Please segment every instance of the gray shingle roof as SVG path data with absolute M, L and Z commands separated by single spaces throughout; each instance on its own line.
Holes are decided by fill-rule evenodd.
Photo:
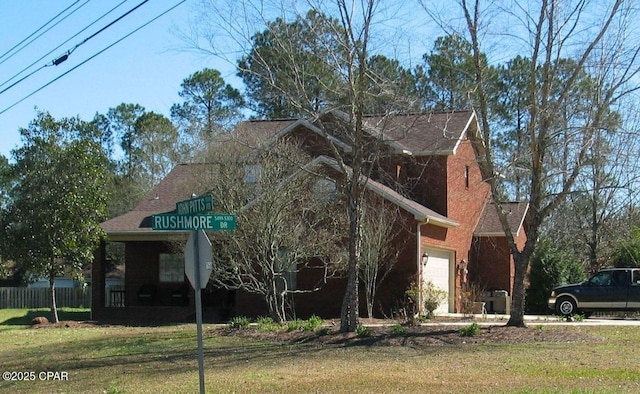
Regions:
M 368 116 L 364 119 L 368 132 L 377 137 L 382 136 L 389 144 L 397 150 L 415 155 L 451 155 L 470 128 L 475 132 L 475 116 L 473 111 L 450 111 L 446 112 L 435 112 L 415 114 L 395 114 L 384 116 Z M 281 136 L 283 131 L 291 131 L 296 130 L 295 124 L 307 124 L 307 120 L 287 119 L 283 120 L 258 120 L 242 122 L 238 125 L 236 132 L 244 139 L 256 143 L 267 140 L 275 136 Z M 348 117 L 345 113 L 334 110 L 329 113 L 344 119 Z
M 475 236 L 504 236 L 505 234 L 499 219 L 494 203 L 487 203 L 485 207 L 474 233 Z M 507 214 L 507 219 L 511 230 L 514 235 L 518 235 L 522 229 L 529 205 L 524 202 L 507 202 L 501 204 L 504 210 Z
M 471 111 L 454 111 L 450 112 L 439 112 L 418 114 L 398 115 L 383 117 L 366 117 L 366 124 L 383 135 L 385 139 L 394 144 L 396 148 L 417 156 L 422 155 L 449 155 L 453 154 L 460 141 L 464 138 L 466 132 L 471 127 L 475 127 L 475 114 Z
M 183 164 L 175 166 L 168 175 L 142 199 L 140 203 L 131 211 L 101 223 L 101 227 L 111 236 L 120 234 L 151 233 L 151 215 L 159 213 L 170 212 L 174 210 L 176 202 L 189 199 L 194 191 L 192 187 L 195 176 L 202 168 L 206 164 Z
M 418 114 L 381 116 L 370 116 L 365 119 L 367 129 L 372 135 L 381 136 L 397 151 L 418 155 L 433 155 L 452 154 L 470 126 L 475 128 L 474 112 L 470 111 L 454 111 Z M 203 164 L 183 164 L 175 167 L 156 187 L 152 189 L 132 211 L 111 219 L 100 224 L 112 239 L 119 236 L 128 237 L 136 235 L 159 236 L 162 232 L 151 232 L 151 216 L 158 213 L 174 211 L 176 202 L 190 198 L 195 174 Z M 240 122 L 232 137 L 253 146 L 280 135 L 284 131 L 297 129 L 294 124 L 308 122 L 294 119 L 258 120 Z M 443 226 L 458 226 L 456 222 L 436 213 L 425 207 L 399 195 L 381 184 L 371 181 L 370 186 L 379 194 L 394 201 L 414 214 L 417 220 L 429 219 Z M 339 113 L 340 118 L 347 115 L 343 113 Z M 186 186 L 187 182 L 191 182 L 191 186 Z M 339 111 L 332 111 L 335 116 Z

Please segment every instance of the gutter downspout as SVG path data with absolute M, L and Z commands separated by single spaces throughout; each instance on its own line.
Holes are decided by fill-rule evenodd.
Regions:
M 429 223 L 429 219 L 427 218 L 423 221 L 418 221 L 416 227 L 416 249 L 417 253 L 416 257 L 417 269 L 417 276 L 418 298 L 418 314 L 424 313 L 423 290 L 423 270 L 422 259 L 421 236 L 421 226 Z

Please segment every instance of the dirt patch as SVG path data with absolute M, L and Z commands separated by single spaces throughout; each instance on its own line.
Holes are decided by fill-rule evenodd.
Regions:
M 369 330 L 367 335 L 355 333 L 340 333 L 337 326 L 325 326 L 318 331 L 288 331 L 284 329 L 276 331 L 266 331 L 253 327 L 242 329 L 220 328 L 211 331 L 211 335 L 230 336 L 236 336 L 258 340 L 264 340 L 282 344 L 309 344 L 333 346 L 404 346 L 416 348 L 444 345 L 500 343 L 557 342 L 590 342 L 604 340 L 599 337 L 587 333 L 582 330 L 576 330 L 569 326 L 538 326 L 522 328 L 514 327 L 508 327 L 503 324 L 499 324 L 487 326 L 479 326 L 474 336 L 465 336 L 460 332 L 471 326 L 472 322 L 467 325 L 448 325 L 444 322 L 436 325 L 402 326 L 402 328 L 389 324 L 367 326 Z

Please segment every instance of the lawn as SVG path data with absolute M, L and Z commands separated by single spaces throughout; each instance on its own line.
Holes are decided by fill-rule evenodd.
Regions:
M 605 339 L 586 343 L 458 344 L 414 348 L 406 346 L 363 346 L 275 343 L 219 334 L 206 324 L 204 337 L 206 388 L 212 393 L 251 392 L 414 392 L 523 393 L 544 392 L 631 393 L 640 392 L 640 360 L 638 327 L 587 327 L 576 323 L 570 330 L 581 330 Z M 156 327 L 86 326 L 32 329 L 16 323 L 21 313 L 0 311 L 0 363 L 2 371 L 35 372 L 24 381 L 0 381 L 0 392 L 89 392 L 100 393 L 179 392 L 192 393 L 198 391 L 198 375 L 195 325 L 189 324 Z M 559 328 L 545 327 L 537 329 L 552 330 Z

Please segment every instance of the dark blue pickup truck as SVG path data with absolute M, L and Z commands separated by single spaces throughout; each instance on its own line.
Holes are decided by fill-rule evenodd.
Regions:
M 578 313 L 587 313 L 598 311 L 635 311 L 640 310 L 640 268 L 608 268 L 599 271 L 587 280 L 579 284 L 569 284 L 554 288 L 548 301 L 548 307 L 557 314 L 566 316 Z

